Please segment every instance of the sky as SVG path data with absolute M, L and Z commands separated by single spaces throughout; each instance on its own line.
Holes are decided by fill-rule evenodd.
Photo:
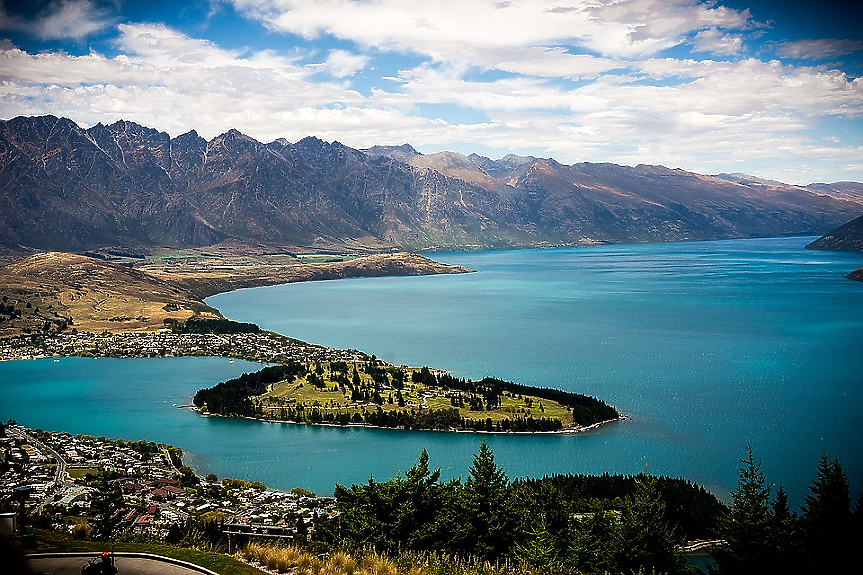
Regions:
M 740 172 L 797 184 L 863 179 L 863 26 L 846 0 L 423 0 L 0 0 L 0 118 L 48 114 L 70 118 L 83 127 L 125 119 L 177 136 L 194 129 L 207 140 L 234 128 L 265 143 L 281 137 L 293 142 L 310 135 L 358 148 L 409 143 L 423 153 L 447 150 L 498 158 L 508 153 L 549 157 L 568 164 L 584 161 L 663 165 L 703 173 Z

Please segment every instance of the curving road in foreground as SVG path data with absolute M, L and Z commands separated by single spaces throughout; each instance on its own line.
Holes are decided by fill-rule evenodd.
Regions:
M 116 553 L 115 558 L 115 565 L 118 570 L 117 575 L 216 575 L 213 571 L 195 565 L 154 555 Z M 33 575 L 80 575 L 82 569 L 90 559 L 99 555 L 95 553 L 79 554 L 56 554 L 28 555 L 27 562 Z

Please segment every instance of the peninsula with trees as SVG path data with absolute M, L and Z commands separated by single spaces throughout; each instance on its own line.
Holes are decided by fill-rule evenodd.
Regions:
M 578 431 L 622 418 L 613 407 L 596 398 L 549 388 L 528 386 L 489 377 L 476 381 L 457 378 L 428 368 L 396 367 L 371 356 L 364 361 L 292 362 L 264 368 L 198 391 L 193 398 L 194 405 L 202 413 L 207 414 L 306 424 L 357 425 L 404 429 L 453 431 L 513 432 L 551 432 Z

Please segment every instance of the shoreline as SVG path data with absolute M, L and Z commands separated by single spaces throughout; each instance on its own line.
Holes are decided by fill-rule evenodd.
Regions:
M 152 331 L 83 332 L 73 331 L 9 335 L 0 338 L 0 361 L 18 361 L 28 359 L 53 359 L 58 363 L 62 358 L 79 357 L 143 358 L 158 357 L 218 357 L 268 363 L 347 360 L 360 361 L 373 357 L 357 350 L 339 350 L 309 343 L 274 332 L 236 334 L 181 334 L 162 327 Z M 200 303 L 209 307 L 204 300 L 211 296 L 241 289 L 336 279 L 351 279 L 364 277 L 433 275 L 471 273 L 475 271 L 461 266 L 440 263 L 418 254 L 395 253 L 361 257 L 330 269 L 317 269 L 317 273 L 277 279 L 261 277 L 209 282 L 210 293 L 201 293 L 202 284 L 193 288 L 181 279 L 173 282 L 198 295 Z M 533 434 L 576 434 L 596 429 L 606 424 L 627 419 L 624 414 L 617 418 L 598 422 L 582 427 L 565 428 L 552 431 L 529 431 L 462 429 L 430 429 L 380 426 L 364 423 L 337 424 L 324 422 L 297 422 L 238 416 L 247 419 L 301 425 L 323 425 L 335 427 L 363 427 L 412 431 L 443 431 L 454 433 Z M 264 339 L 253 351 L 240 344 L 239 340 Z M 378 265 L 355 265 L 371 261 Z M 223 318 L 218 308 L 210 308 Z M 292 348 L 286 353 L 286 343 Z M 200 415 L 205 415 L 196 408 L 192 407 Z
M 595 423 L 588 426 L 552 431 L 497 431 L 462 429 L 428 429 L 397 427 L 386 427 L 360 423 L 337 424 L 333 423 L 295 422 L 297 421 L 265 419 L 246 416 L 229 416 L 218 414 L 205 413 L 193 405 L 185 405 L 176 407 L 193 411 L 201 417 L 211 417 L 229 419 L 242 419 L 252 421 L 285 425 L 314 426 L 341 428 L 361 428 L 400 431 L 413 432 L 458 433 L 504 435 L 574 435 L 598 429 L 603 426 L 624 421 L 632 418 L 624 413 L 620 417 Z
M 58 363 L 65 358 L 90 358 L 141 359 L 165 357 L 216 357 L 232 360 L 236 359 L 261 364 L 280 364 L 292 361 L 368 361 L 370 355 L 357 350 L 342 350 L 311 344 L 273 332 L 263 332 L 256 334 L 191 334 L 153 333 L 93 334 L 85 332 L 74 335 L 68 334 L 45 339 L 45 347 L 55 346 L 53 353 L 43 348 L 38 354 L 33 347 L 24 348 L 24 353 L 13 356 L 8 348 L 0 348 L 0 361 L 53 360 Z M 335 427 L 360 427 L 409 431 L 431 431 L 455 433 L 518 434 L 528 435 L 543 434 L 562 435 L 577 434 L 594 430 L 604 425 L 630 419 L 627 415 L 581 427 L 549 431 L 502 431 L 463 429 L 428 429 L 380 426 L 363 423 L 351 423 L 344 425 L 322 422 L 299 422 L 239 416 L 235 417 L 202 412 L 190 403 L 180 407 L 192 409 L 200 416 L 255 420 L 264 422 Z M 145 351 L 159 345 L 176 346 L 170 354 L 160 355 Z M 84 348 L 84 344 L 100 346 L 98 353 L 92 353 L 89 348 Z M 225 345 L 233 346 L 230 352 L 218 348 Z M 446 370 L 434 369 L 445 374 Z

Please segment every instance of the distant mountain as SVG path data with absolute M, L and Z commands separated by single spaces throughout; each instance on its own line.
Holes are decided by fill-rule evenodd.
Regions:
M 808 249 L 825 250 L 854 251 L 863 251 L 863 216 L 861 216 L 829 232 L 806 246 Z
M 842 182 L 801 187 L 740 175 L 709 176 L 658 166 L 629 167 L 610 164 L 562 164 L 552 159 L 510 155 L 497 159 L 447 152 L 423 155 L 410 146 L 376 146 L 364 151 L 310 137 L 291 143 L 281 138 L 265 145 L 233 129 L 208 141 L 193 131 L 177 137 L 126 121 L 84 129 L 67 119 L 44 115 L 0 121 L 0 199 L 9 209 L 0 210 L 0 246 L 80 251 L 113 245 L 137 248 L 206 246 L 227 239 L 273 244 L 314 247 L 338 245 L 357 250 L 485 248 L 617 242 L 668 241 L 822 233 L 863 212 L 863 184 Z
M 826 234 L 817 240 L 807 245 L 806 249 L 823 250 L 854 251 L 863 251 L 863 215 L 849 222 Z M 845 276 L 849 279 L 863 282 L 863 267 L 861 267 Z
M 863 215 L 849 222 L 826 234 L 817 240 L 807 245 L 806 249 L 825 250 L 854 251 L 863 251 Z M 848 279 L 863 282 L 863 266 L 846 275 Z

